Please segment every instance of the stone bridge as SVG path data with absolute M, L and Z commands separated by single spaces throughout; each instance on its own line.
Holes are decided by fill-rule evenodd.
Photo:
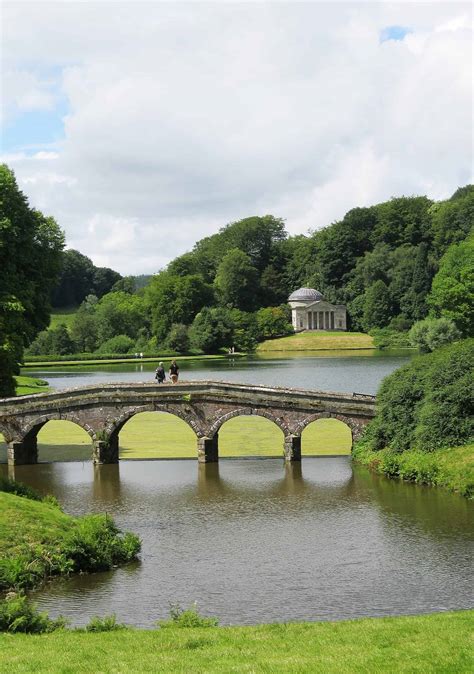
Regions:
M 167 412 L 179 417 L 189 424 L 197 436 L 197 457 L 200 462 L 214 462 L 218 460 L 218 435 L 220 427 L 230 418 L 241 415 L 259 415 L 271 420 L 282 430 L 284 437 L 284 456 L 287 461 L 301 461 L 301 434 L 308 424 L 320 418 L 336 418 L 347 424 L 351 430 L 353 440 L 357 439 L 363 428 L 375 416 L 375 397 L 361 394 L 347 394 L 207 381 L 159 385 L 154 383 L 134 384 L 112 384 L 71 389 L 55 392 L 0 400 L 0 430 L 8 446 L 8 462 L 12 465 L 37 463 L 37 433 L 50 420 L 66 420 L 76 423 L 90 435 L 93 447 L 92 458 L 95 463 L 117 463 L 119 454 L 119 433 L 124 424 L 135 414 L 147 411 Z

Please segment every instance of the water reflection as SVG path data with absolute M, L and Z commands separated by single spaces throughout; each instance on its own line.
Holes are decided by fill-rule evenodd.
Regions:
M 81 625 L 93 615 L 116 612 L 118 619 L 145 627 L 166 616 L 169 602 L 198 603 L 204 613 L 218 615 L 223 623 L 253 623 L 274 621 L 332 619 L 420 612 L 471 607 L 472 503 L 445 492 L 389 481 L 352 466 L 348 457 L 329 458 L 323 457 L 288 466 L 280 460 L 223 460 L 218 464 L 198 464 L 194 461 L 126 462 L 118 465 L 93 467 L 89 464 L 48 464 L 15 468 L 15 477 L 57 496 L 69 513 L 109 512 L 121 527 L 137 532 L 144 541 L 140 564 L 113 571 L 54 582 L 35 594 L 41 608 L 67 615 Z

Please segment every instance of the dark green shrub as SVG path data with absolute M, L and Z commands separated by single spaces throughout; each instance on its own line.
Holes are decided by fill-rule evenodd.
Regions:
M 180 323 L 173 323 L 168 334 L 166 341 L 166 347 L 171 350 L 180 353 L 187 353 L 189 350 L 190 343 L 188 326 Z
M 183 609 L 179 604 L 174 604 L 170 605 L 170 620 L 157 621 L 157 625 L 161 628 L 172 628 L 176 627 L 185 628 L 215 627 L 218 626 L 218 618 L 206 617 L 199 615 L 196 602 L 192 606 L 187 609 Z
M 7 594 L 6 598 L 0 601 L 0 632 L 19 632 L 36 634 L 50 632 L 60 629 L 64 629 L 67 625 L 67 620 L 61 616 L 54 620 L 50 619 L 46 613 L 41 613 L 37 610 L 36 605 L 32 603 L 22 594 L 17 594 L 12 592 Z
M 90 515 L 80 519 L 75 527 L 66 538 L 63 548 L 66 556 L 73 561 L 75 571 L 97 571 L 110 569 L 115 565 L 128 562 L 135 558 L 141 547 L 139 538 L 135 534 L 127 533 L 122 535 L 111 518 L 100 515 Z
M 86 632 L 106 632 L 120 630 L 128 628 L 125 624 L 117 622 L 115 613 L 107 616 L 102 617 L 96 616 L 93 617 L 85 628 Z
M 377 395 L 377 415 L 371 425 L 370 440 L 372 449 L 378 450 L 387 447 L 396 452 L 417 448 L 425 452 L 445 447 L 465 445 L 474 439 L 474 339 L 468 339 L 442 348 L 430 354 L 416 357 L 409 363 L 384 379 Z
M 424 394 L 424 378 L 426 374 L 426 365 L 421 359 L 413 359 L 410 363 L 391 374 L 383 380 L 377 396 L 377 415 L 371 426 L 372 445 L 374 449 L 380 449 L 389 446 L 396 451 L 403 451 L 410 448 L 412 443 L 418 408 L 422 402 Z
M 126 335 L 116 335 L 102 343 L 98 350 L 98 354 L 127 354 L 131 352 L 135 345 L 135 341 Z
M 410 330 L 408 336 L 411 345 L 417 348 L 422 352 L 431 352 L 445 345 L 460 339 L 461 334 L 452 320 L 445 318 L 433 319 L 429 318 L 415 323 Z

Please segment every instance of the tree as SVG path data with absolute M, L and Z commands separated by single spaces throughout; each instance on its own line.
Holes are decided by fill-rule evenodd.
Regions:
M 145 290 L 145 302 L 149 308 L 153 333 L 159 342 L 165 340 L 173 323 L 179 323 L 190 325 L 198 312 L 205 306 L 213 303 L 213 291 L 211 286 L 204 281 L 201 275 L 188 275 L 183 277 L 175 276 L 166 271 L 155 275 Z
M 181 324 L 173 324 L 168 335 L 166 342 L 166 346 L 172 350 L 181 353 L 186 353 L 189 349 L 190 343 L 188 326 Z
M 365 330 L 368 331 L 373 328 L 381 328 L 388 324 L 391 317 L 391 300 L 389 290 L 385 283 L 381 279 L 369 287 L 365 294 L 363 317 L 363 325 Z
M 428 452 L 444 447 L 452 447 L 472 442 L 474 432 L 473 421 L 472 388 L 474 361 L 474 339 L 468 339 L 443 347 L 431 353 L 415 357 L 406 365 L 384 379 L 377 395 L 377 414 L 370 426 L 369 439 L 373 448 L 377 450 L 386 447 L 398 452 L 410 449 L 417 449 Z
M 454 322 L 446 318 L 441 318 L 437 319 L 427 319 L 419 321 L 412 326 L 409 332 L 409 339 L 411 344 L 423 352 L 429 352 L 434 350 L 459 339 L 461 335 L 460 331 L 456 328 Z
M 24 348 L 30 344 L 39 332 L 48 326 L 50 318 L 50 295 L 59 275 L 62 250 L 64 246 L 64 236 L 54 219 L 30 208 L 26 198 L 18 187 L 13 173 L 4 163 L 0 168 L 0 373 L 0 396 L 14 394 L 14 383 L 13 376 L 18 370 L 18 363 L 22 358 Z
M 452 243 L 459 243 L 466 238 L 472 228 L 474 220 L 474 185 L 469 185 L 458 189 L 449 200 L 435 204 L 430 210 L 432 215 L 432 225 L 434 240 L 434 247 L 438 256 L 443 255 Z
M 326 229 L 316 233 L 319 241 L 318 252 L 319 264 L 322 277 L 322 287 L 325 291 L 327 286 L 341 287 L 346 280 L 348 275 L 354 267 L 358 258 L 372 248 L 370 237 L 378 220 L 375 208 L 357 208 L 348 212 L 341 221 L 335 223 Z
M 94 266 L 92 260 L 75 249 L 65 250 L 62 256 L 62 267 L 60 276 L 56 285 L 52 293 L 52 303 L 54 307 L 79 306 L 88 294 L 94 293 Z
M 281 305 L 283 306 L 262 308 L 256 312 L 256 319 L 260 337 L 265 339 L 287 335 L 292 333 L 293 329 L 291 321 L 291 311 L 288 305 Z
M 231 314 L 229 310 L 221 307 L 214 308 L 204 307 L 196 316 L 190 329 L 190 336 L 192 347 L 207 353 L 217 353 L 221 347 L 231 347 L 233 328 L 233 322 Z
M 88 295 L 82 303 L 74 317 L 71 328 L 71 335 L 76 344 L 78 349 L 82 352 L 92 352 L 96 350 L 98 343 L 98 330 L 97 321 L 95 313 L 98 299 L 95 295 Z
M 61 324 L 54 329 L 50 331 L 52 342 L 51 347 L 52 349 L 51 354 L 65 355 L 75 353 L 75 344 L 71 337 L 65 324 Z
M 236 248 L 229 251 L 223 258 L 218 268 L 214 283 L 221 303 L 231 308 L 237 308 L 245 311 L 252 310 L 256 304 L 258 289 L 258 274 L 248 255 Z
M 414 251 L 414 256 L 408 255 L 404 257 L 412 260 L 412 270 L 410 282 L 410 286 L 402 296 L 399 303 L 400 309 L 403 316 L 415 321 L 419 321 L 427 315 L 428 311 L 426 300 L 431 287 L 434 271 L 429 258 L 429 248 L 427 243 L 421 242 Z M 393 294 L 392 285 L 390 287 L 392 298 Z
M 460 244 L 453 244 L 447 251 L 441 260 L 439 270 L 433 280 L 431 293 L 428 298 L 428 303 L 436 316 L 440 316 L 452 319 L 464 336 L 471 336 L 474 331 L 474 234 Z
M 373 245 L 384 242 L 394 248 L 404 244 L 417 245 L 423 241 L 428 241 L 431 237 L 431 220 L 430 209 L 432 202 L 425 196 L 419 197 L 404 197 L 394 198 L 387 202 L 379 204 L 375 207 L 377 215 L 377 223 L 371 235 Z
M 109 292 L 123 292 L 131 295 L 135 293 L 137 289 L 137 285 L 136 280 L 134 276 L 128 276 L 120 278 L 115 282 Z
M 111 291 L 116 284 L 119 283 L 122 278 L 120 274 L 112 269 L 105 267 L 94 267 L 92 284 L 94 293 L 98 298 L 100 298 Z
M 124 292 L 111 292 L 100 299 L 95 308 L 95 316 L 97 328 L 97 333 L 99 345 L 113 337 L 120 335 L 126 335 L 135 341 L 141 328 L 149 324 L 147 310 L 144 299 L 140 296 L 136 295 L 130 295 Z
M 99 353 L 108 354 L 127 354 L 131 352 L 135 345 L 134 340 L 128 336 L 123 334 L 121 335 L 117 335 L 109 339 L 102 343 L 99 349 Z

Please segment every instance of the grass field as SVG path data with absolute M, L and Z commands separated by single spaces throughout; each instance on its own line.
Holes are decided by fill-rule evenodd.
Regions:
M 189 426 L 182 420 L 167 413 L 145 412 L 134 416 L 123 428 L 120 434 L 120 457 L 124 459 L 139 458 L 174 458 L 197 457 L 196 436 Z M 235 417 L 224 424 L 219 433 L 219 453 L 220 457 L 241 456 L 281 456 L 283 449 L 283 434 L 273 423 L 262 417 L 251 416 L 247 417 Z M 39 461 L 91 460 L 91 439 L 85 431 L 70 421 L 49 421 L 38 433 Z M 303 433 L 302 440 L 303 455 L 349 454 L 351 449 L 351 436 L 349 428 L 340 421 L 333 419 L 322 419 L 309 425 Z M 6 461 L 6 446 L 0 434 L 0 462 Z
M 257 346 L 257 353 L 261 352 L 288 351 L 337 350 L 354 349 L 367 349 L 374 348 L 373 338 L 369 335 L 363 333 L 353 332 L 338 332 L 340 331 L 328 332 L 311 331 L 309 332 L 303 332 L 285 337 L 265 341 Z
M 20 556 L 30 551 L 32 547 L 40 545 L 52 546 L 65 536 L 74 521 L 72 517 L 62 512 L 59 508 L 40 502 L 18 497 L 12 494 L 0 492 L 0 549 L 2 558 Z
M 70 307 L 72 308 L 53 309 L 51 313 L 51 318 L 49 328 L 53 329 L 57 328 L 60 324 L 64 324 L 70 329 L 73 321 L 79 307 Z
M 420 616 L 353 620 L 353 621 L 263 625 L 252 627 L 172 628 L 153 630 L 123 630 L 105 633 L 58 632 L 42 635 L 3 634 L 0 638 L 0 670 L 14 674 L 26 673 L 85 674 L 159 673 L 164 674 L 329 674 L 470 674 L 474 669 L 472 642 L 474 611 L 463 611 Z
M 8 483 L 0 485 L 0 600 L 4 591 L 37 586 L 50 576 L 67 575 L 72 572 L 106 570 L 136 558 L 141 544 L 136 536 L 127 534 L 122 537 L 107 514 L 73 517 L 62 512 L 58 505 L 11 493 L 18 485 Z M 0 629 L 2 629 L 2 606 L 0 601 Z
M 49 386 L 47 382 L 43 380 L 30 377 L 20 376 L 15 376 L 16 384 L 16 395 L 27 395 L 39 393 L 45 393 L 51 390 Z

